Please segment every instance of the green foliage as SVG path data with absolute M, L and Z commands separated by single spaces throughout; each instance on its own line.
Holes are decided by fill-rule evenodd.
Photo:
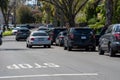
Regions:
M 3 32 L 3 36 L 8 36 L 12 35 L 12 31 L 10 30 L 11 31 L 7 31 Z
M 33 23 L 35 20 L 33 16 L 32 17 L 32 12 L 30 8 L 26 6 L 22 6 L 18 8 L 17 13 L 17 22 L 22 24 L 29 23 Z
M 42 21 L 42 14 L 41 13 L 37 13 L 32 16 L 35 18 L 35 23 L 41 23 Z

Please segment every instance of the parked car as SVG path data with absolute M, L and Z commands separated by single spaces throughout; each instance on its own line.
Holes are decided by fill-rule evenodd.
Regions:
M 66 36 L 67 32 L 65 31 L 61 31 L 63 32 L 60 32 L 57 36 L 55 41 L 56 45 L 63 46 L 64 44 L 64 36 Z
M 16 34 L 20 28 L 21 27 L 16 27 L 18 28 L 13 28 L 12 30 L 12 34 L 15 35 L 16 35 Z
M 0 45 L 2 45 L 2 37 L 0 37 Z
M 33 31 L 27 39 L 27 40 L 26 44 L 28 48 L 32 48 L 32 46 L 42 46 L 43 45 L 46 49 L 47 45 L 49 49 L 51 46 L 51 41 L 49 35 L 44 31 L 35 31 L 34 32 Z
M 27 28 L 21 28 L 17 31 L 16 36 L 16 41 L 22 40 L 23 38 L 25 41 L 30 34 L 31 33 L 29 29 Z
M 69 51 L 70 51 L 74 48 L 85 48 L 87 50 L 92 49 L 90 50 L 95 51 L 96 50 L 96 46 L 95 37 L 94 30 L 93 30 L 90 28 L 86 27 L 82 28 L 78 28 L 74 27 L 75 28 L 71 28 L 67 31 L 67 35 L 64 37 L 64 47 L 65 51 L 67 49 Z
M 104 26 L 103 29 L 102 27 L 100 33 L 95 35 L 96 41 L 96 46 L 100 45 L 99 44 L 99 40 L 102 35 L 104 35 L 106 30 L 107 30 L 108 26 Z
M 116 53 L 120 52 L 120 24 L 112 24 L 114 25 L 110 25 L 103 36 L 101 36 L 101 38 L 99 40 L 99 53 L 100 55 L 104 55 L 105 52 L 109 52 L 110 56 L 112 57 L 116 55 Z
M 49 30 L 54 29 L 54 25 L 52 24 L 47 24 L 46 26 Z
M 44 26 L 40 26 L 37 31 L 48 31 L 48 28 Z
M 0 37 L 2 37 L 3 31 L 3 27 L 4 26 L 0 25 Z
M 51 37 L 51 44 L 53 44 L 54 43 L 57 36 L 61 31 L 65 31 L 67 29 L 65 28 L 57 27 L 49 31 L 50 39 Z

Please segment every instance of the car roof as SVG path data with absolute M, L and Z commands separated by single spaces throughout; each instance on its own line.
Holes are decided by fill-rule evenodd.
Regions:
M 45 33 L 47 32 L 40 30 L 42 31 L 34 31 L 31 33 Z

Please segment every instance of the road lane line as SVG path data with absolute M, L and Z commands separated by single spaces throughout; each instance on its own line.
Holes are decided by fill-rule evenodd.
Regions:
M 34 75 L 28 75 L 14 76 L 6 76 L 0 77 L 0 79 L 7 79 L 20 78 L 27 78 L 40 77 L 58 77 L 62 76 L 60 77 L 65 76 L 98 76 L 98 73 L 82 73 L 78 74 L 48 74 Z

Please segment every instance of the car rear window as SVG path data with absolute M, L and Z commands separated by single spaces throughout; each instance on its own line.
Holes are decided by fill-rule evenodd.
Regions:
M 62 31 L 65 31 L 67 29 L 56 29 L 54 32 L 58 34 L 59 33 Z
M 48 34 L 46 33 L 33 33 L 32 36 L 48 36 Z
M 80 34 L 78 33 L 83 34 L 90 34 L 92 31 L 92 29 L 76 29 L 72 32 L 76 33 Z
M 18 30 L 21 32 L 29 32 L 29 30 Z
M 116 28 L 115 32 L 120 32 L 120 26 L 118 26 L 120 25 L 116 26 Z

